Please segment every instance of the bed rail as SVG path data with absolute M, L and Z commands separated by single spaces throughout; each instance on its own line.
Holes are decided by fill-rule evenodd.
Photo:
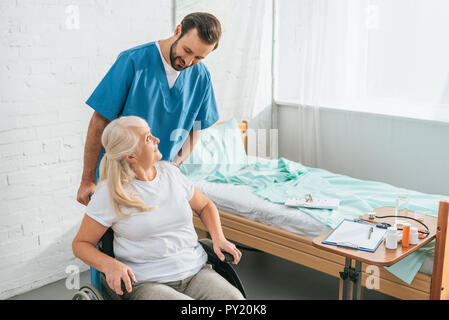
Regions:
M 434 260 L 431 287 L 430 299 L 437 300 L 445 299 L 444 300 L 449 299 L 449 244 L 448 229 L 449 207 L 449 201 L 440 201 L 439 206 L 436 236 Z

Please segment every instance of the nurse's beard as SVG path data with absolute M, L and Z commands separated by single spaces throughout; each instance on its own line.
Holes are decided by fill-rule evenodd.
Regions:
M 175 70 L 180 71 L 184 70 L 186 67 L 187 66 L 181 67 L 177 67 L 175 60 L 179 58 L 180 60 L 182 59 L 178 56 L 175 56 L 174 50 L 176 47 L 179 39 L 177 39 L 170 47 L 170 54 L 169 52 L 170 61 L 171 65 Z

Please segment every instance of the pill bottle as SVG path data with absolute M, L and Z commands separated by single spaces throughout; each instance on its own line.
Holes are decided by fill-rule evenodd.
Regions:
M 410 244 L 412 245 L 416 245 L 418 242 L 418 229 L 415 227 L 411 227 L 410 230 Z
M 398 236 L 396 227 L 392 226 L 393 227 L 388 227 L 388 229 L 386 237 L 385 245 L 387 249 L 397 249 Z
M 408 247 L 410 243 L 410 224 L 408 223 L 404 223 L 402 229 L 403 227 L 402 238 L 402 247 Z

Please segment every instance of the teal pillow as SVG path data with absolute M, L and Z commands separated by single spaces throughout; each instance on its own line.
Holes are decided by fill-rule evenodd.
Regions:
M 236 119 L 232 119 L 221 124 L 202 130 L 200 137 L 188 158 L 185 160 L 180 168 L 182 173 L 194 180 L 202 179 L 210 175 L 219 174 L 228 174 L 238 170 L 248 163 L 247 157 L 243 143 L 240 130 Z

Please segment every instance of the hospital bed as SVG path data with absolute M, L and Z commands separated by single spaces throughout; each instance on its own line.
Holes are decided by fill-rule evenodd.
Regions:
M 295 208 L 291 208 L 262 199 L 255 195 L 251 187 L 243 185 L 234 185 L 230 183 L 217 183 L 201 180 L 195 182 L 196 186 L 212 200 L 218 208 L 224 233 L 228 239 L 241 244 L 319 271 L 337 277 L 344 267 L 346 258 L 338 255 L 320 250 L 312 245 L 313 238 L 326 232 L 330 229 L 311 217 L 302 213 Z M 430 255 L 420 269 L 410 284 L 405 282 L 383 268 L 379 268 L 379 291 L 385 294 L 402 299 L 449 299 L 449 244 L 448 229 L 449 201 L 439 201 L 438 218 L 434 254 Z M 207 230 L 195 212 L 194 214 L 194 224 L 200 239 L 207 236 Z M 247 121 L 238 123 L 245 150 L 247 149 Z M 362 271 L 362 285 L 365 286 L 365 279 L 371 275 L 364 264 Z

